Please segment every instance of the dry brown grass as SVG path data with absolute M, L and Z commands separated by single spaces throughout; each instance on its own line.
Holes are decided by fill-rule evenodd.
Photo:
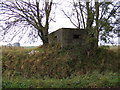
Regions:
M 110 48 L 109 49 L 115 52 L 116 52 L 120 51 L 120 46 L 110 46 Z

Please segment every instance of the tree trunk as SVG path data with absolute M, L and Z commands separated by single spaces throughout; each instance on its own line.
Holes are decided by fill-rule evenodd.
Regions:
M 95 40 L 96 38 L 95 43 L 95 47 L 98 48 L 99 36 L 99 2 L 95 2 L 95 7 L 96 11 L 95 14 L 96 12 L 96 17 L 95 21 L 96 21 L 95 34 Z
M 37 31 L 39 31 L 38 34 L 41 39 L 43 43 L 43 45 L 47 45 L 49 43 L 48 40 L 48 30 L 44 29 L 40 30 Z
M 49 43 L 48 40 L 48 35 L 46 36 L 44 36 L 42 42 L 43 40 L 43 45 L 47 45 Z

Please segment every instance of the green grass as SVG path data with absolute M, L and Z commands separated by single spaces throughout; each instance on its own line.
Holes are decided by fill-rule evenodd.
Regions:
M 94 88 L 98 87 L 96 88 L 100 87 L 98 88 L 105 87 L 115 87 L 120 85 L 120 78 L 118 73 L 108 72 L 107 72 L 103 74 L 100 73 L 96 71 L 95 72 L 86 74 L 85 75 L 73 76 L 72 76 L 68 78 L 63 79 L 47 78 L 47 77 L 43 79 L 30 78 L 30 79 L 19 77 L 15 77 L 13 80 L 13 78 L 9 80 L 8 79 L 3 80 L 3 88 Z

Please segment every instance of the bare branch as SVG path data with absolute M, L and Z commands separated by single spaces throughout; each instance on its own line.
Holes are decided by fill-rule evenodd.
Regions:
M 62 11 L 65 15 L 75 27 L 78 27 L 78 25 L 76 25 L 68 14 L 66 14 L 66 13 L 63 9 Z

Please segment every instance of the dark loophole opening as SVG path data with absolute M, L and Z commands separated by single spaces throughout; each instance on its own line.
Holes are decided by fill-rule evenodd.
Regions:
M 56 39 L 57 37 L 58 36 L 53 37 Z
M 79 35 L 73 35 L 73 39 L 79 39 Z

